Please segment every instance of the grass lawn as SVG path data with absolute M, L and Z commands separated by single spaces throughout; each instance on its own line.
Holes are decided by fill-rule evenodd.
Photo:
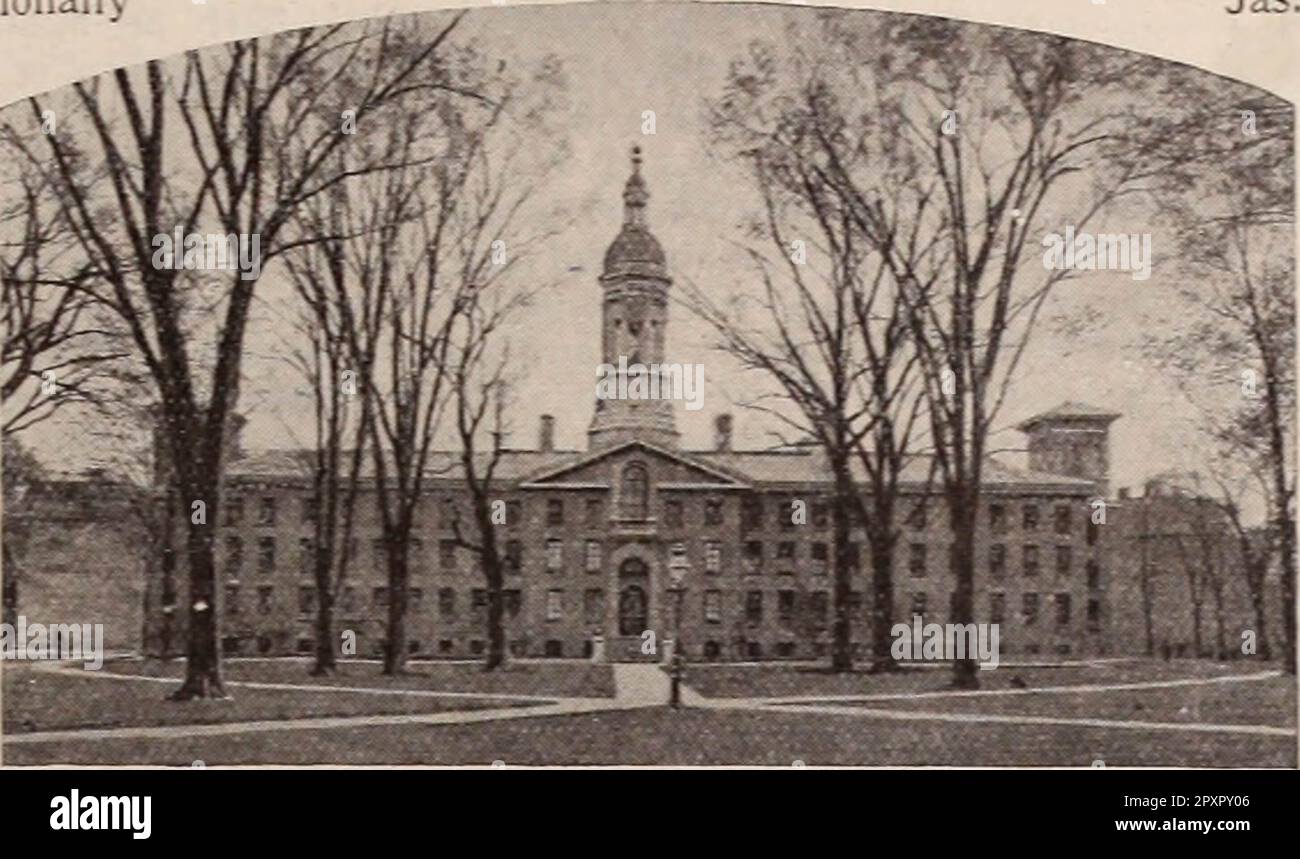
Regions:
M 526 702 L 486 698 L 438 698 L 415 695 L 370 695 L 350 692 L 273 690 L 232 687 L 230 701 L 202 700 L 180 703 L 165 700 L 174 687 L 166 683 L 71 676 L 9 665 L 3 671 L 3 731 L 7 734 L 78 728 L 197 724 L 370 714 L 431 713 L 526 705 Z
M 478 663 L 417 662 L 408 664 L 406 672 L 398 677 L 385 677 L 378 662 L 341 661 L 335 676 L 317 677 L 310 676 L 311 661 L 302 659 L 277 659 L 273 660 L 226 660 L 222 666 L 223 679 L 230 682 L 247 681 L 303 685 L 309 684 L 466 693 L 490 695 L 526 695 L 566 697 L 612 697 L 614 693 L 613 672 L 611 666 L 577 662 L 513 662 L 491 672 L 484 672 Z M 121 673 L 182 678 L 185 661 L 125 660 L 107 663 L 104 670 Z
M 1276 677 L 1250 682 L 1086 693 L 1034 693 L 1009 695 L 860 701 L 862 707 L 961 713 L 1034 715 L 1143 721 L 1263 725 L 1296 728 L 1296 685 L 1291 677 Z
M 846 674 L 834 674 L 824 667 L 809 667 L 775 664 L 754 665 L 688 665 L 686 683 L 707 697 L 802 697 L 867 695 L 943 691 L 950 688 L 951 672 L 949 667 L 909 668 L 895 674 L 873 675 L 861 670 Z M 982 690 L 1013 689 L 1017 678 L 1030 687 L 1128 683 L 1255 673 L 1278 668 L 1278 664 L 1244 660 L 1225 663 L 1191 660 L 1164 661 L 1137 660 L 1129 662 L 1114 662 L 1041 667 L 1009 664 L 979 674 Z
M 239 736 L 81 741 L 6 746 L 6 765 L 69 763 L 188 765 L 197 758 L 211 766 L 260 763 L 301 764 L 486 765 L 498 759 L 509 765 L 791 765 L 796 759 L 811 765 L 970 766 L 1088 766 L 1100 759 L 1108 766 L 1289 767 L 1295 764 L 1295 741 L 1290 738 L 1050 726 L 1030 726 L 887 721 L 854 717 L 737 711 L 671 710 L 659 708 L 570 716 L 551 716 L 465 725 L 407 725 L 248 734 Z

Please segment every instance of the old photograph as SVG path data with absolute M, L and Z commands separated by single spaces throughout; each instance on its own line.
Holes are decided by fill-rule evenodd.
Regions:
M 1283 96 L 1209 70 L 1080 38 L 929 14 L 776 4 L 596 2 L 370 15 L 169 52 L 22 98 L 0 109 L 0 275 L 3 279 L 3 617 L 3 766 L 120 766 L 1293 768 L 1297 765 L 1295 107 Z M 136 11 L 124 1 L 78 13 L 106 33 Z M 3 26 L 31 23 L 57 4 L 8 2 Z

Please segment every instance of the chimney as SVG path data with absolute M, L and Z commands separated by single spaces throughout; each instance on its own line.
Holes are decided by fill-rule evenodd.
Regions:
M 540 416 L 539 429 L 539 450 L 543 452 L 552 452 L 554 449 L 554 430 L 555 420 L 553 416 L 548 414 L 544 414 Z
M 1130 498 L 1130 491 L 1129 487 L 1121 487 L 1118 491 L 1118 498 L 1121 500 L 1126 500 Z
M 720 452 L 729 452 L 732 448 L 732 432 L 733 422 L 731 413 L 721 413 L 715 417 L 715 449 Z

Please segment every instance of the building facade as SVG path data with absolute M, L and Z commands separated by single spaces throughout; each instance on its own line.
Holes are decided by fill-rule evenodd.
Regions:
M 819 659 L 830 652 L 832 618 L 831 474 L 819 450 L 734 451 L 730 415 L 717 415 L 715 443 L 706 451 L 683 448 L 668 400 L 598 399 L 589 428 L 587 450 L 556 450 L 553 418 L 543 417 L 536 449 L 507 451 L 497 469 L 499 495 L 507 514 L 499 536 L 508 560 L 505 611 L 509 653 L 515 657 L 642 659 L 648 632 L 660 643 L 672 636 L 680 597 L 680 647 L 691 660 Z M 1001 624 L 1002 658 L 1070 657 L 1111 652 L 1105 529 L 1093 523 L 1094 502 L 1107 486 L 1109 425 L 1117 415 L 1070 402 L 1023 423 L 1029 447 L 1029 470 L 988 462 L 977 542 L 976 620 Z M 313 502 L 302 450 L 236 455 L 228 468 L 217 538 L 218 605 L 224 652 L 234 655 L 312 654 L 317 593 L 311 575 Z M 448 452 L 432 466 L 410 551 L 411 563 L 407 650 L 413 657 L 474 659 L 486 650 L 487 591 L 475 556 L 457 548 L 451 528 L 458 511 L 468 520 L 469 499 Z M 650 366 L 664 363 L 671 279 L 664 250 L 647 225 L 648 192 L 636 151 L 623 195 L 625 219 L 603 260 L 601 363 Z M 896 620 L 948 621 L 955 581 L 949 562 L 952 534 L 940 496 L 927 490 L 928 463 L 917 461 L 903 484 L 903 519 L 895 565 Z M 388 594 L 382 534 L 372 497 L 360 503 L 347 577 L 335 604 L 336 631 L 356 634 L 358 657 L 383 654 Z M 862 534 L 855 529 L 852 607 L 854 649 L 864 657 L 869 639 L 869 559 Z M 151 640 L 179 638 L 185 600 L 183 573 L 149 590 L 175 595 L 175 602 L 150 611 Z M 673 570 L 682 575 L 682 591 L 672 590 Z

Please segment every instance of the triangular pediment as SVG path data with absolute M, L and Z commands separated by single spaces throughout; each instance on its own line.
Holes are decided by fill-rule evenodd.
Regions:
M 578 455 L 570 461 L 541 470 L 525 478 L 521 484 L 524 488 L 554 486 L 581 486 L 600 487 L 613 485 L 617 475 L 626 464 L 635 461 L 643 463 L 649 469 L 651 482 L 659 487 L 670 486 L 728 489 L 745 489 L 749 484 L 743 475 L 685 453 L 640 440 L 631 440 L 610 447 Z

